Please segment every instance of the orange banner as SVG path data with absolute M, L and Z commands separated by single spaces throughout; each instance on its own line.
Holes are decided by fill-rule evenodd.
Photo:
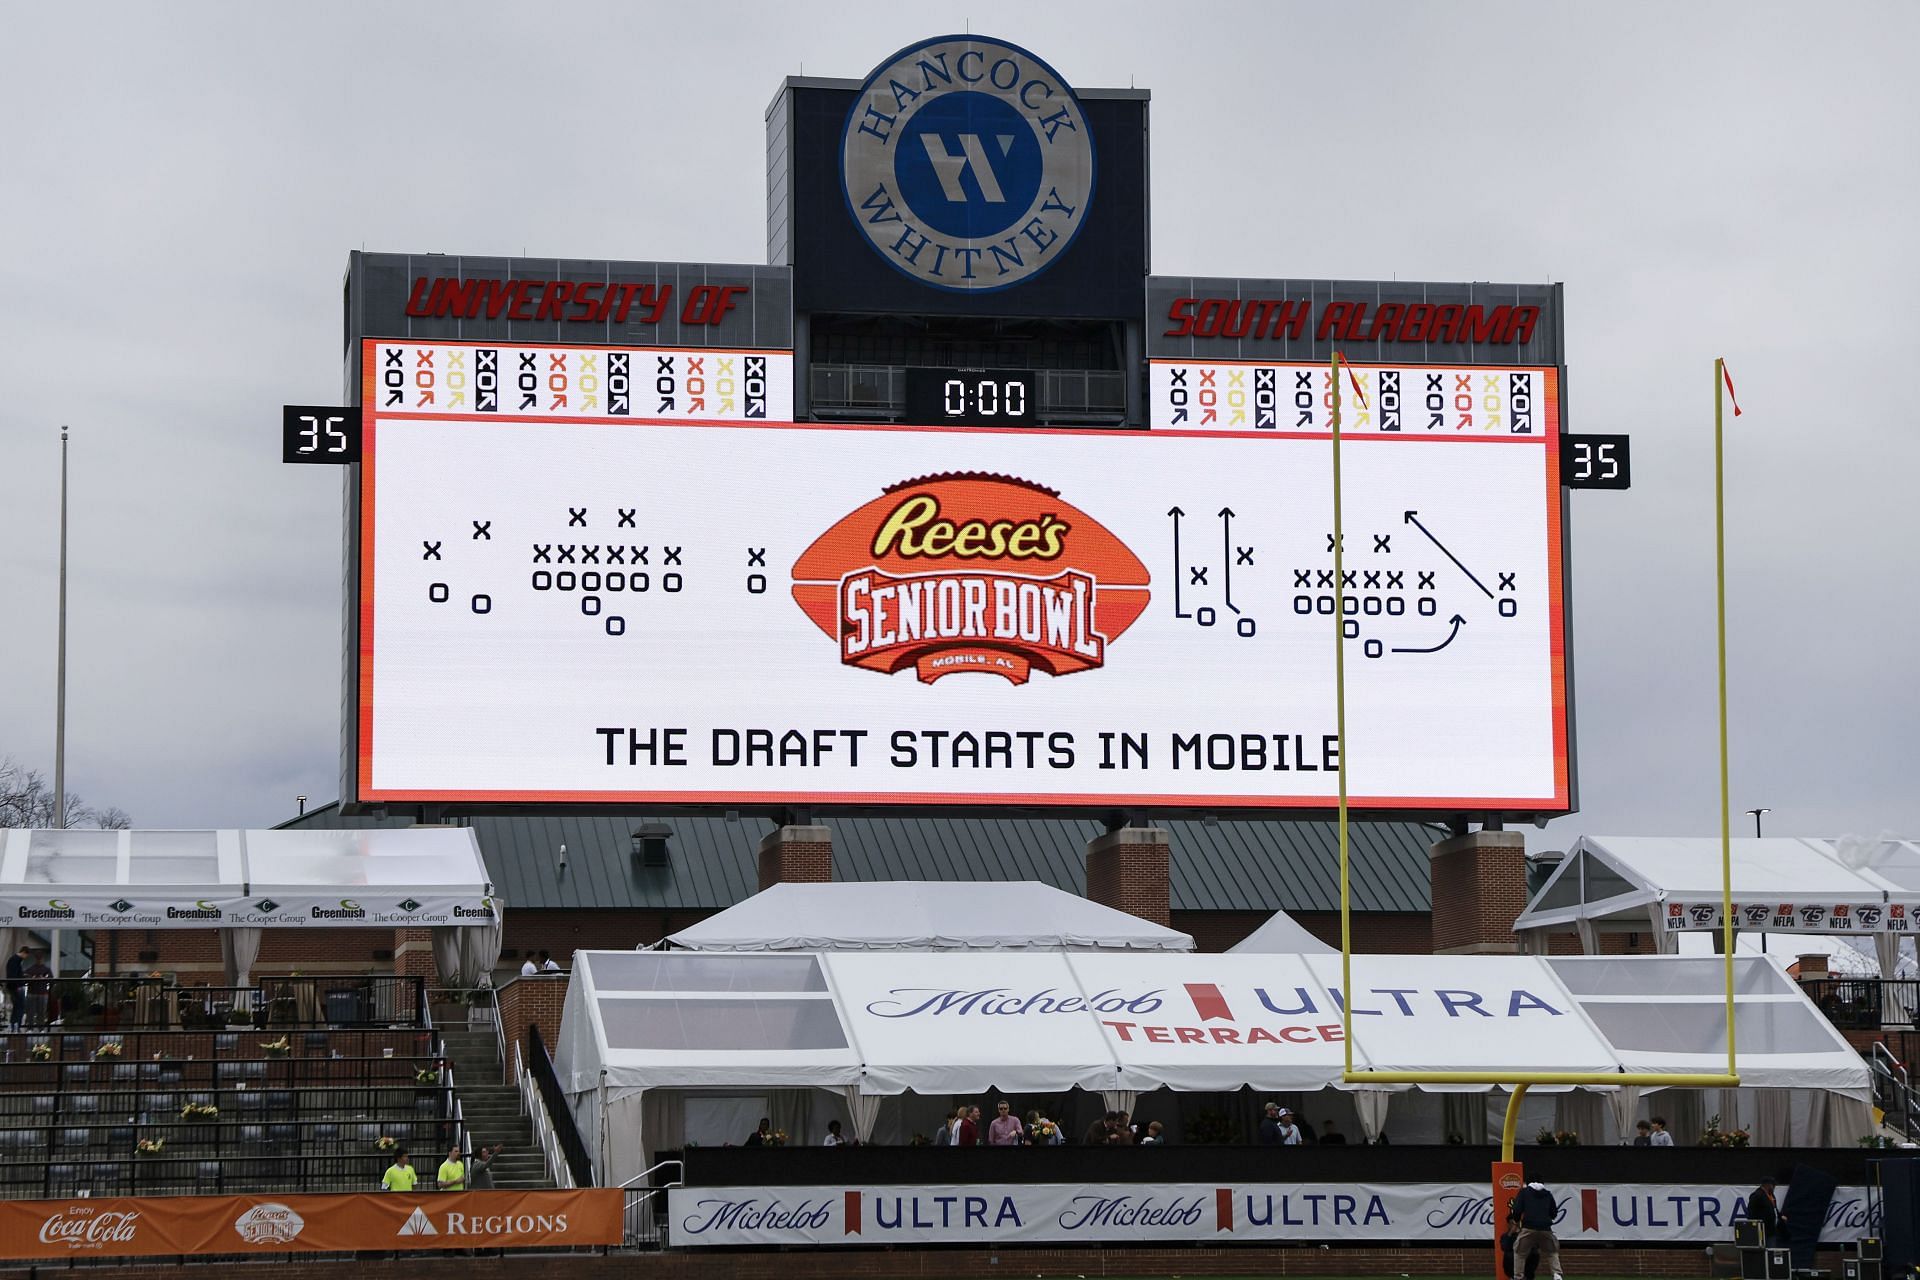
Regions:
M 10 1259 L 217 1254 L 288 1254 L 308 1252 L 428 1250 L 613 1245 L 623 1241 L 623 1194 L 616 1188 L 564 1191 L 152 1197 L 0 1202 L 0 1255 Z

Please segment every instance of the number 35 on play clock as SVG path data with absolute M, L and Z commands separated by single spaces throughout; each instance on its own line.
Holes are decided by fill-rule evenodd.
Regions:
M 361 457 L 361 409 L 355 407 L 285 405 L 283 409 L 282 428 L 283 463 L 342 465 L 358 463 Z

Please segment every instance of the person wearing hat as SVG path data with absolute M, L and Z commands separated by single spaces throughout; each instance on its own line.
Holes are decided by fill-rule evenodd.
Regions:
M 1542 1182 L 1535 1181 L 1525 1184 L 1511 1202 L 1508 1215 L 1510 1225 L 1517 1226 L 1518 1230 L 1513 1245 L 1513 1258 L 1526 1261 L 1529 1254 L 1537 1250 L 1540 1264 L 1548 1268 L 1553 1280 L 1563 1280 L 1557 1241 L 1552 1229 L 1559 1212 L 1557 1200 Z
M 1270 1101 L 1265 1104 L 1263 1116 L 1259 1126 L 1258 1135 L 1258 1145 L 1269 1146 L 1281 1145 L 1279 1130 L 1279 1119 L 1281 1110 L 1277 1102 Z
M 1760 1222 L 1764 1227 L 1767 1245 L 1777 1247 L 1786 1244 L 1786 1216 L 1780 1211 L 1775 1194 L 1776 1180 L 1769 1176 L 1762 1179 L 1746 1201 L 1745 1215 L 1748 1219 Z
M 1285 1146 L 1300 1145 L 1304 1142 L 1301 1131 L 1291 1110 L 1282 1107 L 1279 1112 L 1277 1129 L 1279 1144 Z

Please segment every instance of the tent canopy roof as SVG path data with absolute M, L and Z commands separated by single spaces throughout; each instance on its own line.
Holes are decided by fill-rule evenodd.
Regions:
M 1338 949 L 1322 941 L 1302 926 L 1285 911 L 1275 911 L 1273 916 L 1239 943 L 1228 949 L 1229 953 L 1253 953 L 1338 954 Z
M 325 925 L 329 926 L 479 923 L 494 916 L 491 882 L 470 829 L 425 827 L 393 830 L 101 830 L 17 829 L 0 834 L 0 926 L 128 928 Z
M 558 1072 L 567 1091 L 746 1086 L 852 1087 L 869 1094 L 1091 1089 L 1310 1090 L 1341 1084 L 1340 958 L 1327 955 L 1056 952 L 742 954 L 578 951 L 559 1037 Z M 1380 956 L 1353 956 L 1354 1060 L 1362 1070 L 1506 1072 L 1717 1072 L 1726 1064 L 1721 961 L 1680 957 Z M 1755 1086 L 1824 1088 L 1864 1097 L 1869 1078 L 1862 1060 L 1770 958 L 1736 958 L 1736 1012 L 1742 1079 Z
M 1515 922 L 1515 930 L 1568 927 L 1581 920 L 1644 931 L 1650 927 L 1649 907 L 1665 904 L 1671 910 L 1687 904 L 1717 905 L 1722 897 L 1721 841 L 1717 838 L 1587 836 L 1579 839 Z M 1904 841 L 1836 841 L 1778 837 L 1733 839 L 1731 843 L 1731 885 L 1734 904 L 1775 907 L 1787 904 L 1850 908 L 1920 903 L 1920 846 Z M 1679 915 L 1678 928 L 1718 928 L 1717 914 Z M 1885 925 L 1887 914 L 1879 911 L 1863 932 Z
M 1192 951 L 1192 937 L 1038 882 L 999 883 L 894 881 L 884 882 L 775 885 L 666 939 L 671 946 L 708 952 L 759 951 L 1147 950 Z

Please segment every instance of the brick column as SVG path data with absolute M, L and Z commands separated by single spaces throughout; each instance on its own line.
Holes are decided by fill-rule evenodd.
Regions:
M 1087 898 L 1163 926 L 1170 925 L 1169 837 L 1166 830 L 1157 828 L 1126 827 L 1100 835 L 1088 843 L 1086 853 Z
M 510 1069 L 514 1045 L 521 1045 L 524 1055 L 524 1039 L 528 1025 L 537 1025 L 549 1052 L 556 1054 L 563 1007 L 570 980 L 566 973 L 532 977 L 516 977 L 497 990 L 496 1001 Z
M 759 848 L 759 888 L 764 890 L 777 883 L 826 883 L 832 880 L 832 841 L 830 829 L 822 825 L 784 825 L 778 827 L 762 839 Z
M 1519 948 L 1511 926 L 1527 902 L 1524 839 L 1520 832 L 1481 830 L 1439 841 L 1430 848 L 1430 877 L 1432 904 L 1433 950 L 1435 954 L 1515 954 Z
M 427 978 L 429 986 L 438 985 L 438 974 L 432 950 L 431 930 L 423 928 L 410 929 L 402 928 L 394 930 L 394 950 L 393 971 L 396 976 L 417 976 Z

